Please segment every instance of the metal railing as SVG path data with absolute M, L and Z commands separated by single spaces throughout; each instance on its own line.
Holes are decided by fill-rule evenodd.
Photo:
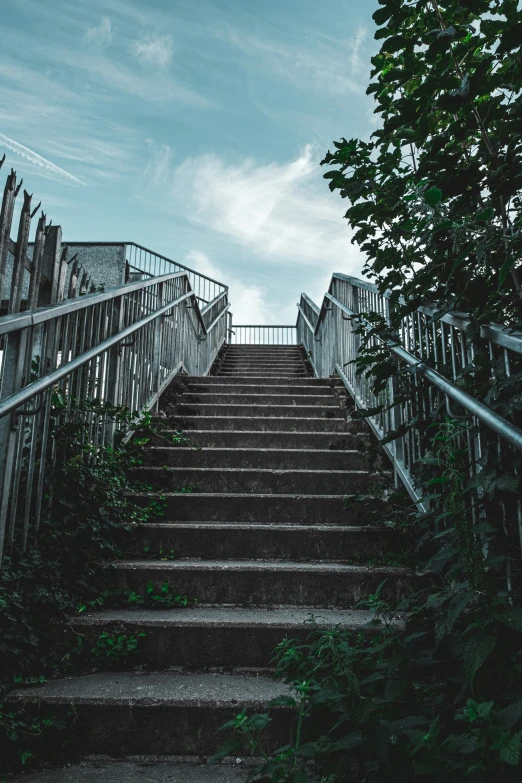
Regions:
M 36 533 L 45 508 L 44 487 L 56 457 L 50 432 L 53 417 L 66 415 L 73 400 L 92 401 L 126 407 L 131 411 L 150 409 L 176 374 L 182 371 L 195 375 L 207 374 L 227 334 L 228 297 L 226 288 L 201 309 L 187 273 L 182 271 L 138 281 L 37 309 L 0 318 L 1 365 L 0 370 L 0 556 L 14 544 L 24 550 Z M 114 436 L 114 428 L 100 416 L 93 415 L 90 426 L 89 441 L 95 445 Z
M 358 375 L 353 360 L 357 357 L 361 344 L 360 327 L 370 329 L 372 325 L 365 319 L 364 314 L 379 313 L 390 324 L 390 294 L 380 294 L 376 286 L 349 276 L 335 274 L 320 309 L 304 293 L 298 306 L 297 343 L 304 345 L 317 377 L 328 377 L 336 373 L 342 380 L 358 409 L 383 409 L 366 419 L 374 432 L 381 440 L 396 432 L 404 432 L 399 437 L 384 445 L 395 471 L 413 499 L 424 511 L 428 507 L 422 501 L 422 492 L 415 479 L 413 465 L 427 454 L 424 443 L 415 427 L 405 427 L 418 417 L 427 419 L 430 412 L 443 409 L 451 419 L 467 419 L 471 424 L 466 431 L 470 478 L 479 472 L 486 430 L 497 437 L 499 453 L 509 447 L 522 451 L 522 430 L 461 388 L 462 373 L 471 365 L 478 350 L 486 351 L 494 366 L 509 377 L 513 370 L 520 371 L 522 348 L 522 335 L 494 325 L 482 327 L 479 338 L 470 339 L 465 331 L 468 324 L 465 314 L 447 314 L 437 318 L 434 307 L 424 306 L 402 319 L 399 331 L 395 338 L 369 337 L 368 347 L 385 346 L 390 356 L 397 361 L 397 372 L 407 378 L 413 393 L 404 397 L 398 391 L 397 378 L 389 380 L 385 389 L 377 396 L 372 391 L 373 381 L 363 373 Z M 522 544 L 522 504 L 519 497 L 517 504 L 518 532 Z
M 220 295 L 228 291 L 227 286 L 211 278 L 136 243 L 125 243 L 125 256 L 128 279 L 140 279 L 144 277 L 153 277 L 174 272 L 185 271 L 200 304 L 207 304 Z
M 295 326 L 289 325 L 276 325 L 272 326 L 254 325 L 241 325 L 231 324 L 231 333 L 229 342 L 232 344 L 253 345 L 297 345 L 297 331 Z

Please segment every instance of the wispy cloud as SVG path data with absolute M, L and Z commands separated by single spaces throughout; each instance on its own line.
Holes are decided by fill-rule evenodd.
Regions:
M 98 47 L 109 45 L 112 41 L 113 36 L 111 20 L 107 17 L 102 17 L 99 25 L 89 28 L 86 32 L 83 38 L 83 43 L 88 46 L 100 46 Z
M 362 264 L 360 255 L 350 242 L 350 232 L 342 216 L 345 210 L 339 200 L 329 193 L 318 165 L 318 156 L 309 144 L 296 159 L 284 164 L 257 165 L 251 158 L 238 165 L 227 163 L 217 155 L 204 155 L 185 160 L 174 172 L 170 198 L 175 208 L 183 212 L 187 219 L 228 237 L 257 255 L 273 263 L 323 265 L 330 269 L 359 271 Z
M 155 37 L 147 36 L 141 40 L 134 43 L 132 47 L 132 51 L 135 57 L 141 61 L 164 69 L 169 63 L 172 57 L 173 51 L 173 43 L 171 34 L 165 34 Z
M 56 175 L 67 179 L 81 185 L 85 184 L 81 180 L 22 144 L 0 133 L 0 143 L 15 154 L 31 163 Z
M 251 283 L 245 283 L 244 279 L 239 279 L 218 266 L 204 253 L 198 250 L 192 250 L 186 256 L 184 262 L 187 266 L 202 274 L 223 282 L 229 286 L 229 299 L 232 305 L 233 319 L 236 324 L 266 324 L 278 322 L 277 314 L 273 313 L 267 303 L 267 291 L 264 287 Z
M 265 37 L 228 27 L 217 31 L 216 35 L 223 38 L 246 55 L 247 60 L 260 60 L 265 73 L 272 73 L 280 80 L 288 82 L 297 89 L 308 91 L 312 89 L 336 95 L 345 95 L 349 93 L 364 94 L 364 81 L 357 77 L 361 70 L 362 62 L 361 50 L 366 36 L 364 28 L 360 26 L 354 39 L 333 39 L 314 34 L 313 29 L 305 36 L 300 44 L 277 40 L 273 37 Z

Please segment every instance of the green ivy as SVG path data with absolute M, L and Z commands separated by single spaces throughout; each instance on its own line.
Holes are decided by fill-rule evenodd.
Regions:
M 103 633 L 90 645 L 73 633 L 67 620 L 72 614 L 112 607 L 180 607 L 189 604 L 188 598 L 171 591 L 168 585 L 149 583 L 143 593 L 113 588 L 104 575 L 103 563 L 115 559 L 128 545 L 133 526 L 163 516 L 165 504 L 161 496 L 152 494 L 150 487 L 133 479 L 133 470 L 143 462 L 143 448 L 152 436 L 158 437 L 149 412 L 138 413 L 97 402 L 79 402 L 55 389 L 51 414 L 51 448 L 58 457 L 46 472 L 46 509 L 37 535 L 26 552 L 13 548 L 0 573 L 0 777 L 47 757 L 51 747 L 54 761 L 67 749 L 68 732 L 75 715 L 42 714 L 9 705 L 4 698 L 12 688 L 42 683 L 58 675 L 130 666 L 135 661 L 143 634 Z M 114 446 L 101 441 L 95 446 L 89 437 L 94 417 L 104 426 L 110 420 L 117 426 Z M 134 502 L 131 494 L 138 492 L 150 498 L 145 505 Z

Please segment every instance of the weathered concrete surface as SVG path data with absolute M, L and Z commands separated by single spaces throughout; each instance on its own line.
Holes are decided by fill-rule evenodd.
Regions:
M 281 452 L 290 449 L 333 451 L 345 449 L 352 450 L 363 450 L 367 444 L 368 436 L 351 432 L 333 432 L 329 431 L 321 432 L 303 431 L 299 432 L 261 431 L 206 430 L 198 429 L 184 434 L 189 437 L 191 445 L 206 447 L 277 449 Z M 150 439 L 150 445 L 166 445 L 165 437 L 170 440 L 175 433 L 174 429 L 169 430 L 159 426 L 157 431 L 161 434 Z
M 116 562 L 110 572 L 119 587 L 143 592 L 150 580 L 158 584 L 167 583 L 173 592 L 197 598 L 202 603 L 244 606 L 270 606 L 283 604 L 311 607 L 353 608 L 361 600 L 375 591 L 382 582 L 386 582 L 381 595 L 394 602 L 407 590 L 410 576 L 406 569 L 382 567 L 376 568 L 330 563 L 305 563 L 249 561 L 175 561 L 138 560 Z
M 120 757 L 132 754 L 183 755 L 210 755 L 223 744 L 223 734 L 217 733 L 220 726 L 243 709 L 254 711 L 264 710 L 271 699 L 290 692 L 287 687 L 269 677 L 215 673 L 195 674 L 171 672 L 157 673 L 116 673 L 110 672 L 53 680 L 43 686 L 16 690 L 9 694 L 7 703 L 33 705 L 45 709 L 52 705 L 59 714 L 74 703 L 76 717 L 71 744 L 74 750 Z M 273 748 L 289 742 L 292 727 L 291 713 L 287 708 L 277 707 L 267 733 L 267 744 Z
M 305 641 L 313 629 L 328 628 L 338 625 L 354 632 L 376 633 L 380 626 L 368 624 L 376 618 L 370 612 L 342 610 L 283 608 L 268 609 L 260 608 L 212 607 L 199 606 L 194 609 L 154 610 L 128 610 L 108 611 L 71 618 L 70 622 L 75 632 L 81 634 L 87 643 L 94 643 L 101 632 L 145 634 L 140 640 L 139 651 L 136 663 L 155 668 L 180 667 L 190 669 L 221 668 L 225 670 L 244 669 L 263 670 L 270 666 L 274 648 L 285 637 Z
M 384 522 L 386 518 L 387 506 L 382 501 L 376 500 L 370 504 L 356 503 L 346 506 L 346 498 L 341 495 L 315 495 L 216 493 L 194 492 L 196 493 L 164 493 L 166 505 L 165 521 L 209 521 L 270 524 L 298 523 L 303 525 L 320 524 L 358 525 L 375 520 L 375 512 L 381 514 L 379 521 Z M 149 502 L 149 496 L 134 495 L 138 501 Z
M 262 405 L 267 406 L 302 406 L 325 407 L 325 394 L 305 394 L 303 393 L 292 394 L 276 393 L 232 393 L 224 391 L 213 392 L 186 392 L 179 399 L 180 403 L 189 406 L 193 404 L 215 405 L 224 404 L 228 405 L 253 406 Z M 334 401 L 328 400 L 329 407 L 334 407 Z
M 343 418 L 331 417 L 288 417 L 260 416 L 245 416 L 219 415 L 214 416 L 196 415 L 168 416 L 161 423 L 179 430 L 217 429 L 221 430 L 276 431 L 329 432 L 338 431 L 342 432 L 347 430 L 347 421 Z
M 77 764 L 58 769 L 49 769 L 45 771 L 16 777 L 11 783 L 240 783 L 246 779 L 247 771 L 244 766 L 222 765 L 216 766 L 176 763 L 162 763 L 156 761 L 152 763 L 122 762 L 94 762 Z
M 322 470 L 360 470 L 369 468 L 368 458 L 366 454 L 357 450 L 337 450 L 327 449 L 311 451 L 310 449 L 256 449 L 240 447 L 232 448 L 218 448 L 206 447 L 202 449 L 186 448 L 174 448 L 167 446 L 156 446 L 145 449 L 144 456 L 144 465 L 179 467 L 217 468 L 314 469 L 320 464 Z
M 177 558 L 225 559 L 311 561 L 345 562 L 360 559 L 367 560 L 381 557 L 387 552 L 399 548 L 399 535 L 391 528 L 324 525 L 273 525 L 207 522 L 180 523 L 150 523 L 134 528 L 131 541 L 125 543 L 126 551 L 144 552 L 147 548 L 154 553 L 175 551 Z
M 327 470 L 251 468 L 157 467 L 141 467 L 132 472 L 138 480 L 166 492 L 178 491 L 182 488 L 190 487 L 216 493 L 249 493 L 284 494 L 292 492 L 331 495 L 355 495 L 368 492 L 382 480 L 382 475 L 370 473 L 366 470 Z
M 228 416 L 239 417 L 247 415 L 278 417 L 306 418 L 326 418 L 330 419 L 339 418 L 346 419 L 346 413 L 336 405 L 311 406 L 302 404 L 289 404 L 285 405 L 269 404 L 233 404 L 221 403 L 217 404 L 195 403 L 186 404 L 182 401 L 172 415 L 181 416 L 192 416 L 196 415 L 207 416 Z

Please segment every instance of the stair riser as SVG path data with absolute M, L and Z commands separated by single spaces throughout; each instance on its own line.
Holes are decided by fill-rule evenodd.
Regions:
M 284 372 L 289 369 L 301 371 L 307 369 L 302 361 L 262 361 L 253 360 L 249 361 L 241 360 L 226 360 L 219 365 L 218 372 L 225 370 L 258 370 L 262 373 L 266 370 L 280 370 Z
M 142 705 L 125 702 L 114 704 L 110 702 L 106 704 L 74 703 L 75 721 L 71 736 L 70 751 L 81 756 L 92 754 L 121 758 L 128 756 L 202 756 L 211 755 L 217 751 L 227 737 L 226 733 L 218 731 L 221 726 L 236 715 L 243 706 L 213 705 L 166 705 L 162 703 Z M 277 708 L 273 713 L 273 719 L 266 731 L 266 743 L 272 750 L 291 741 L 292 723 L 293 714 L 286 708 Z M 58 717 L 68 715 L 71 704 L 52 704 L 52 709 Z M 246 703 L 249 714 L 266 711 L 266 705 L 259 703 Z M 50 709 L 43 703 L 43 709 Z
M 337 406 L 333 405 L 322 407 L 302 405 L 263 405 L 233 404 L 229 405 L 221 404 L 208 404 L 193 403 L 189 404 L 178 404 L 174 415 L 185 416 L 262 416 L 300 418 L 346 418 L 346 412 Z
M 275 647 L 285 638 L 295 639 L 304 643 L 312 630 L 311 625 L 280 627 L 264 627 L 188 626 L 182 625 L 171 627 L 141 625 L 137 623 L 124 623 L 115 621 L 94 625 L 74 623 L 73 630 L 84 638 L 84 643 L 94 645 L 102 632 L 133 634 L 145 633 L 145 637 L 141 637 L 138 655 L 133 659 L 136 664 L 161 670 L 170 667 L 182 667 L 188 669 L 222 668 L 226 670 L 241 669 L 262 669 L 273 668 L 272 660 Z M 362 632 L 370 635 L 376 631 L 364 628 Z
M 322 530 L 302 526 L 298 529 L 228 527 L 222 528 L 215 526 L 175 526 L 157 524 L 141 526 L 133 531 L 129 545 L 137 554 L 146 550 L 153 553 L 174 551 L 179 558 L 189 558 L 235 560 L 268 560 L 302 562 L 313 561 L 349 562 L 358 558 L 365 560 L 381 557 L 398 546 L 398 537 L 394 531 L 383 528 L 372 528 L 352 530 L 348 527 Z
M 191 448 L 158 447 L 144 451 L 144 465 L 155 466 L 214 468 L 233 468 L 316 469 L 319 463 L 324 470 L 361 470 L 368 469 L 369 463 L 367 455 L 358 451 L 328 451 L 318 452 L 305 449 L 299 451 L 283 450 L 209 449 L 196 450 Z
M 307 373 L 303 370 L 282 369 L 280 370 L 247 370 L 232 369 L 220 371 L 219 375 L 215 376 L 219 378 L 224 377 L 241 377 L 243 378 L 258 377 L 262 375 L 263 379 L 271 377 L 287 378 L 298 377 L 309 377 Z
M 296 569 L 280 570 L 248 570 L 187 568 L 147 567 L 144 563 L 137 567 L 127 567 L 119 563 L 113 573 L 116 584 L 120 588 L 143 592 L 150 581 L 158 585 L 167 583 L 173 592 L 197 599 L 199 603 L 244 606 L 267 606 L 286 605 L 350 609 L 376 590 L 381 583 L 386 580 L 381 596 L 392 601 L 399 600 L 407 583 L 405 577 L 392 576 L 383 570 L 360 569 L 349 573 L 329 570 L 322 572 L 300 572 Z
M 246 381 L 239 376 L 224 376 L 210 375 L 197 377 L 190 376 L 190 383 L 196 383 L 199 385 L 211 386 L 215 384 L 220 385 L 257 385 L 257 382 L 265 386 L 271 385 L 300 386 L 316 386 L 326 388 L 332 388 L 336 386 L 335 380 L 329 379 L 320 379 L 312 377 L 294 378 L 288 379 L 280 376 L 271 378 L 261 375 L 254 376 L 257 380 L 250 378 Z
M 187 435 L 192 443 L 197 446 L 208 447 L 270 449 L 311 449 L 350 450 L 354 449 L 363 450 L 370 439 L 367 435 L 355 435 L 349 432 L 344 433 L 338 432 L 271 432 L 247 431 L 239 432 L 214 430 L 216 431 L 192 431 Z M 162 436 L 152 436 L 149 441 L 150 445 L 165 446 L 166 442 Z M 165 431 L 168 438 L 174 433 Z
M 254 407 L 259 405 L 268 406 L 290 406 L 300 408 L 301 406 L 312 407 L 338 406 L 337 398 L 333 395 L 275 394 L 266 394 L 258 393 L 252 394 L 232 393 L 208 394 L 186 393 L 178 398 L 178 404 L 189 407 L 193 404 L 216 405 L 247 405 Z
M 381 509 L 382 504 L 376 501 L 372 504 L 354 503 L 349 508 L 345 508 L 345 500 L 341 497 L 314 496 L 240 495 L 195 493 L 167 495 L 165 499 L 166 503 L 165 521 L 208 521 L 268 524 L 306 524 L 355 525 L 363 524 L 372 517 L 371 510 Z M 149 498 L 136 495 L 136 499 L 149 503 Z
M 263 432 L 269 431 L 304 432 L 343 432 L 348 429 L 346 420 L 339 418 L 322 418 L 258 417 L 235 417 L 229 416 L 190 416 L 170 417 L 160 420 L 160 423 L 176 430 L 188 431 L 201 429 L 206 430 L 256 431 Z M 190 432 L 186 433 L 190 436 Z
M 133 472 L 133 476 L 139 480 L 151 485 L 155 490 L 174 492 L 192 486 L 196 491 L 222 493 L 292 494 L 299 493 L 321 495 L 353 495 L 370 491 L 380 481 L 379 477 L 363 471 L 339 474 L 326 472 L 322 473 L 288 471 L 280 473 L 255 471 L 255 469 L 243 471 L 229 470 L 219 470 L 172 468 L 168 469 L 143 467 Z
M 188 384 L 183 389 L 184 393 L 196 394 L 213 395 L 242 396 L 240 397 L 255 395 L 280 395 L 289 396 L 293 398 L 304 396 L 309 397 L 319 397 L 323 398 L 332 396 L 332 391 L 330 387 L 314 386 L 310 385 L 306 386 L 285 386 L 279 387 L 270 385 L 266 386 L 259 384 L 240 384 L 236 385 L 232 388 L 226 384 L 221 385 L 217 384 Z M 167 391 L 162 399 L 167 399 Z

